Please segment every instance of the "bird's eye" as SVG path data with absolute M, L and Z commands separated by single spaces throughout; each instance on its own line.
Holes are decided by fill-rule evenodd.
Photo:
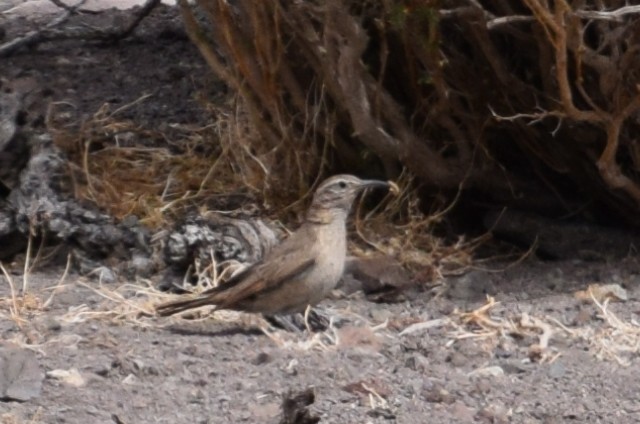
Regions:
M 344 181 L 339 181 L 338 186 L 340 187 L 338 188 L 345 189 L 347 187 L 347 183 Z

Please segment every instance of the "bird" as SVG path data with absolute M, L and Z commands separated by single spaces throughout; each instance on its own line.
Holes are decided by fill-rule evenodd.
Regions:
M 213 305 L 215 310 L 225 309 L 262 314 L 268 316 L 287 315 L 304 311 L 323 300 L 336 286 L 344 271 L 347 247 L 347 233 L 346 224 L 349 213 L 358 194 L 368 188 L 387 188 L 393 191 L 398 189 L 395 183 L 377 180 L 364 180 L 352 175 L 342 174 L 330 177 L 321 183 L 316 190 L 302 225 L 281 243 L 273 247 L 261 260 L 235 275 L 227 282 L 204 291 L 197 296 L 160 304 L 154 308 L 158 316 L 167 316 L 207 305 Z

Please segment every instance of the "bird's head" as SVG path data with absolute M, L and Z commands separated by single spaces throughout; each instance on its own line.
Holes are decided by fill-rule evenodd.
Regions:
M 358 194 L 365 189 L 378 187 L 396 189 L 395 184 L 388 182 L 377 180 L 363 180 L 351 175 L 343 174 L 331 177 L 321 183 L 315 192 L 308 216 L 308 220 L 313 221 L 325 221 L 336 216 L 346 216 L 350 210 Z

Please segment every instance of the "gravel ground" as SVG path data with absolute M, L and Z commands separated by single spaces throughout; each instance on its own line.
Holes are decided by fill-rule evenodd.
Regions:
M 622 349 L 639 341 L 639 327 L 632 322 L 640 307 L 637 286 L 639 264 L 626 261 L 616 264 L 545 263 L 533 261 L 501 273 L 475 272 L 448 282 L 450 289 L 437 299 L 422 293 L 410 301 L 393 304 L 373 304 L 357 296 L 352 299 L 328 299 L 319 306 L 339 319 L 340 325 L 312 335 L 274 330 L 267 335 L 261 331 L 259 318 L 233 313 L 216 313 L 196 321 L 179 318 L 135 318 L 134 309 L 119 301 L 106 300 L 120 292 L 130 303 L 147 307 L 154 302 L 135 285 L 108 287 L 70 277 L 48 307 L 23 310 L 21 328 L 8 315 L 8 300 L 0 305 L 0 332 L 2 339 L 32 349 L 46 377 L 39 397 L 22 403 L 0 402 L 0 415 L 6 422 L 81 423 L 202 423 L 279 422 L 282 398 L 312 388 L 316 398 L 309 410 L 324 423 L 400 423 L 503 422 L 526 423 L 587 422 L 632 423 L 640 419 L 636 390 L 637 353 Z M 610 304 L 605 316 L 593 301 L 577 300 L 574 289 L 593 283 L 593 275 L 601 275 L 601 281 L 631 287 L 628 301 Z M 30 277 L 32 305 L 37 305 L 47 298 L 62 271 L 53 270 Z M 488 305 L 477 288 L 487 284 L 498 303 L 474 318 L 462 314 Z M 0 285 L 0 297 L 9 299 L 8 283 Z M 71 376 L 54 377 L 61 371 L 72 371 Z M 613 322 L 610 313 L 614 313 L 622 322 Z

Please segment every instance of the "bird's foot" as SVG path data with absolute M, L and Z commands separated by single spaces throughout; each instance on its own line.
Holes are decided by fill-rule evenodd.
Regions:
M 327 330 L 331 324 L 332 315 L 328 311 L 316 307 L 303 314 L 299 313 L 288 315 L 284 315 L 264 316 L 265 320 L 275 327 L 283 329 L 290 332 L 301 333 L 305 330 L 312 332 L 319 332 Z M 336 320 L 334 316 L 334 325 Z

